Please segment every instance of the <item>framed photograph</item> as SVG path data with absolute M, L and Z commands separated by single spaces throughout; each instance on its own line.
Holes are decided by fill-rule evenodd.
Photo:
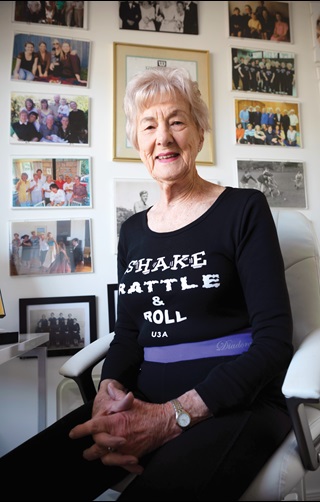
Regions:
M 281 52 L 258 49 L 242 48 L 231 48 L 232 64 L 232 90 L 239 92 L 247 91 L 252 92 L 258 92 L 266 94 L 271 94 L 284 95 L 297 97 L 296 86 L 296 72 L 295 57 L 294 53 Z
M 37 94 L 31 93 L 11 92 L 10 143 L 14 144 L 25 143 L 59 145 L 64 145 L 73 144 L 77 146 L 84 145 L 89 146 L 89 97 L 82 95 L 70 95 L 58 92 L 54 94 L 47 93 Z
M 129 30 L 151 31 L 198 35 L 199 31 L 198 26 L 198 1 L 189 1 L 185 2 L 181 1 L 159 2 L 142 1 L 119 1 L 119 28 Z
M 19 299 L 19 333 L 34 333 L 49 332 L 49 340 L 47 343 L 47 356 L 61 356 L 74 354 L 97 339 L 96 310 L 96 296 L 85 296 L 26 298 Z
M 10 250 L 10 260 L 9 264 L 10 276 L 47 276 L 52 274 L 61 275 L 89 273 L 93 273 L 92 254 L 91 219 L 58 219 L 56 220 L 35 220 L 11 221 L 10 228 L 9 244 Z
M 11 80 L 15 81 L 32 82 L 38 82 L 54 84 L 64 84 L 72 86 L 79 86 L 88 87 L 90 47 L 90 42 L 66 37 L 54 37 L 45 35 L 36 35 L 28 33 L 19 33 L 14 35 L 12 62 L 11 71 Z
M 312 33 L 314 53 L 314 59 L 316 63 L 320 63 L 320 2 L 310 2 L 311 21 Z
M 114 330 L 116 318 L 117 310 L 118 290 L 118 286 L 117 282 L 112 284 L 108 284 L 107 287 L 108 310 L 109 316 L 109 332 L 113 332 Z
M 299 104 L 294 102 L 251 99 L 235 99 L 235 134 L 236 144 L 247 145 L 294 147 L 302 147 L 301 124 Z
M 281 1 L 280 2 L 268 1 L 261 2 L 255 1 L 249 3 L 246 1 L 228 1 L 228 8 L 229 32 L 230 37 L 244 38 L 261 40 L 273 42 L 281 42 L 292 43 L 292 31 L 290 11 L 290 3 Z
M 114 43 L 114 135 L 114 149 L 113 160 L 118 161 L 141 161 L 139 155 L 128 141 L 126 137 L 125 126 L 125 115 L 123 109 L 123 101 L 126 85 L 129 81 L 137 72 L 142 71 L 148 67 L 162 66 L 183 67 L 188 70 L 192 78 L 198 82 L 203 99 L 211 111 L 211 103 L 209 61 L 209 51 L 201 50 L 193 50 L 128 44 L 118 43 Z M 206 136 L 203 148 L 197 158 L 198 165 L 212 165 L 214 161 L 212 134 Z
M 49 1 L 44 2 L 40 1 L 13 1 L 13 21 L 31 24 L 37 24 L 58 27 L 65 27 L 72 28 L 87 29 L 88 9 L 88 1 L 70 2 Z
M 134 214 L 149 208 L 158 200 L 160 194 L 159 187 L 156 181 L 152 179 L 114 179 L 115 219 L 116 251 L 117 248 L 120 230 L 122 223 Z
M 12 157 L 12 186 L 11 203 L 13 209 L 30 209 L 75 208 L 92 207 L 91 159 L 87 157 L 67 157 L 57 158 L 27 157 Z
M 307 209 L 307 203 L 305 175 L 304 162 L 286 161 L 245 160 L 237 160 L 238 180 L 239 188 L 256 188 L 266 195 L 270 207 Z

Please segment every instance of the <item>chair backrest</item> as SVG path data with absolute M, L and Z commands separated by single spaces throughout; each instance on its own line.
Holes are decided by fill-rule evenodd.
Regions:
M 271 209 L 277 230 L 285 266 L 286 277 L 293 317 L 293 340 L 295 349 L 300 345 L 303 340 L 311 331 L 320 326 L 320 285 L 319 262 L 319 248 L 317 239 L 312 222 L 302 213 L 296 210 L 276 209 Z

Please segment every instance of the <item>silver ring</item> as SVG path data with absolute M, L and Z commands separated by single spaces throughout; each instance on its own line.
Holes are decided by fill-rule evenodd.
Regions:
M 109 446 L 108 448 L 107 446 L 107 449 L 108 453 L 112 453 L 115 452 L 115 449 Z

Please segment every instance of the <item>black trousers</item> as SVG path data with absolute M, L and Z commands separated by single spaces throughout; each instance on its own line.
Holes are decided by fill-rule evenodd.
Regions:
M 119 500 L 183 500 L 238 500 L 264 464 L 291 429 L 291 423 L 287 413 L 264 403 L 251 410 L 244 410 L 221 417 L 209 419 L 184 432 L 179 436 L 143 458 L 141 462 L 145 467 L 143 474 L 137 477 L 122 494 Z M 1 477 L 0 500 L 31 501 L 79 501 L 92 500 L 129 473 L 121 468 L 104 466 L 99 460 L 88 462 L 82 458 L 82 451 L 93 443 L 91 437 L 74 440 L 69 439 L 68 434 L 72 427 L 91 418 L 92 403 L 80 407 L 5 455 L 0 460 L 0 473 Z

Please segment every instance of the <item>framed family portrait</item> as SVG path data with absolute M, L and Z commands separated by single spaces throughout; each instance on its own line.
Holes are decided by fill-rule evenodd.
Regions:
M 304 162 L 288 161 L 243 160 L 237 160 L 238 182 L 240 188 L 254 188 L 263 192 L 266 197 L 270 207 L 305 209 L 307 208 L 307 200 L 305 174 Z
M 168 2 L 164 1 L 119 1 L 119 29 L 162 32 L 182 34 L 189 34 L 198 35 L 199 31 L 198 24 L 198 1 L 172 1 Z
M 311 21 L 312 34 L 314 53 L 314 60 L 316 63 L 320 63 L 320 3 L 319 1 L 317 2 L 309 2 L 310 7 Z
M 266 94 L 272 94 L 297 97 L 296 84 L 296 75 L 295 54 L 291 53 L 249 48 L 231 48 L 232 64 L 232 90 L 239 92 L 258 92 Z
M 114 227 L 115 225 L 115 239 L 116 245 L 115 247 L 117 251 L 117 248 L 120 230 L 122 223 L 134 214 L 149 208 L 158 200 L 160 194 L 159 187 L 156 181 L 152 179 L 115 179 L 114 182 L 115 218 Z
M 91 159 L 88 157 L 59 157 L 55 158 L 31 157 L 12 157 L 12 183 L 11 206 L 14 209 L 31 209 L 74 208 L 92 207 Z
M 15 22 L 19 22 L 31 24 L 37 24 L 58 27 L 58 26 L 72 28 L 87 29 L 88 15 L 88 1 L 69 1 L 65 2 L 55 1 L 13 1 L 13 13 L 12 20 Z
M 258 1 L 249 2 L 245 1 L 228 1 L 229 36 L 231 37 L 270 41 L 271 42 L 292 43 L 292 31 L 290 9 L 290 2 Z
M 54 94 L 45 92 L 40 94 L 30 92 L 26 93 L 16 92 L 11 92 L 11 111 L 10 134 L 10 143 L 15 144 L 24 143 L 60 145 L 74 144 L 74 146 L 89 145 L 89 97 L 84 95 L 73 95 L 62 93 L 60 87 L 58 92 Z
M 52 297 L 30 298 L 19 298 L 19 333 L 49 333 L 49 340 L 46 344 L 48 357 L 70 355 L 74 354 L 97 339 L 96 306 L 96 297 L 92 295 L 87 296 Z
M 47 277 L 51 275 L 57 275 L 66 276 L 72 274 L 93 273 L 91 226 L 91 220 L 78 218 L 72 219 L 60 219 L 54 220 L 44 219 L 14 221 L 10 222 L 9 248 L 9 266 L 10 276 L 40 276 Z
M 126 137 L 125 124 L 125 115 L 123 109 L 123 101 L 126 85 L 135 74 L 149 67 L 165 66 L 172 67 L 183 67 L 187 69 L 192 79 L 198 82 L 200 91 L 204 100 L 211 111 L 211 102 L 209 62 L 209 51 L 201 50 L 194 50 L 118 43 L 114 43 L 113 47 L 114 51 L 114 145 L 113 160 L 118 161 L 141 161 L 139 155 L 128 141 Z M 214 161 L 213 143 L 212 134 L 208 134 L 205 139 L 204 145 L 197 158 L 197 164 L 202 165 L 212 165 Z
M 14 35 L 11 74 L 11 80 L 15 81 L 47 83 L 52 84 L 88 87 L 89 72 L 90 42 L 66 37 L 41 35 L 37 35 L 28 33 L 18 33 Z
M 299 103 L 294 102 L 270 100 L 268 96 L 268 99 L 236 99 L 234 108 L 235 114 L 235 138 L 236 144 L 243 145 L 248 145 L 294 147 L 302 147 L 300 108 Z

